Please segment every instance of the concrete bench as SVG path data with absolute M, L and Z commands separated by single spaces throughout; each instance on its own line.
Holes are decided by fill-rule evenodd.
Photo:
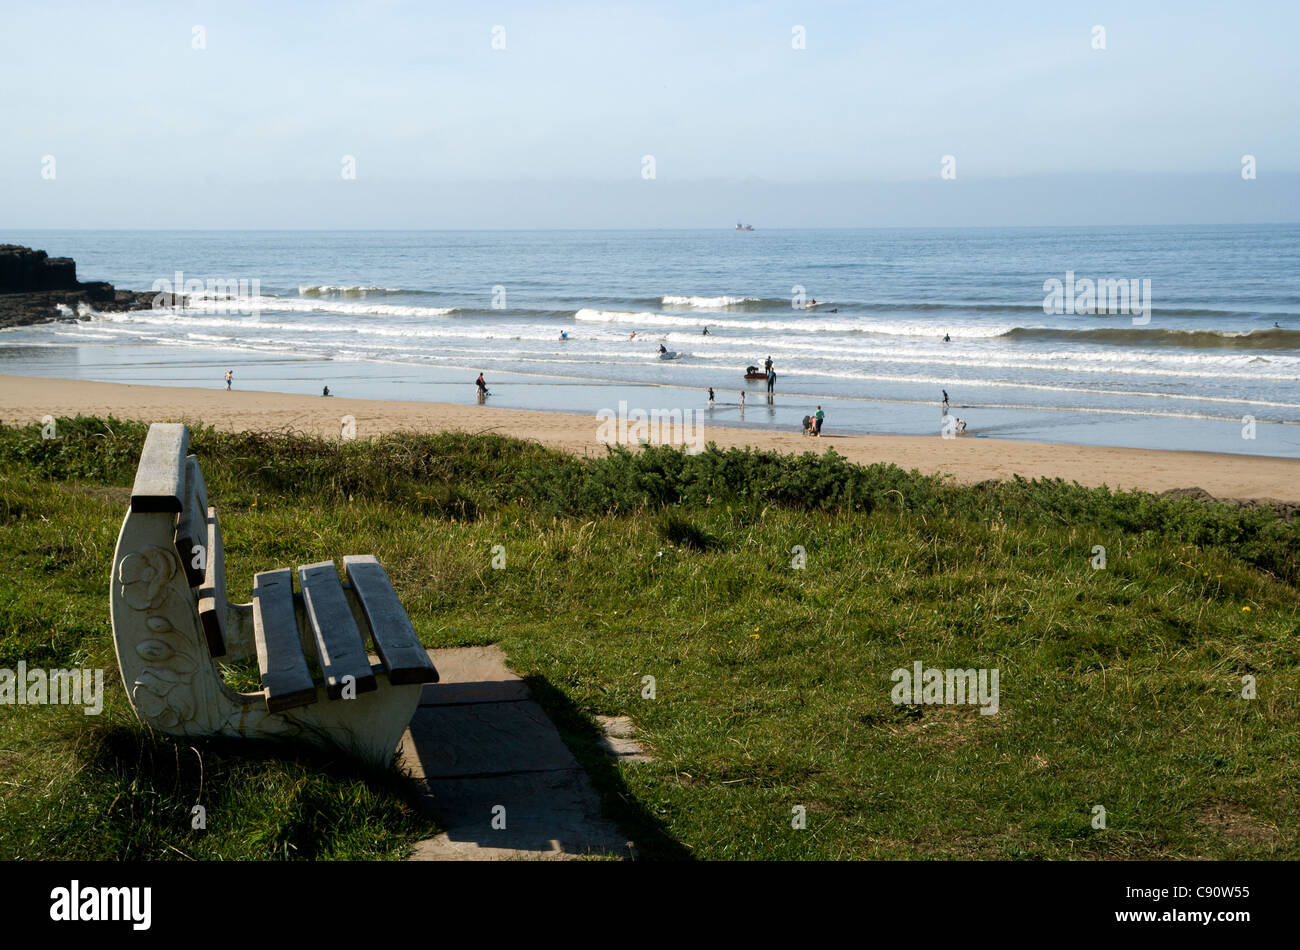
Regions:
M 439 678 L 383 568 L 373 556 L 344 557 L 345 583 L 330 560 L 297 568 L 298 592 L 294 591 L 294 573 L 286 568 L 255 573 L 252 604 L 227 602 L 221 530 L 196 457 L 188 454 L 189 431 L 181 424 L 151 425 L 114 557 L 110 599 L 115 648 L 127 693 L 140 720 L 171 735 L 295 738 L 347 751 L 379 766 L 388 764 L 418 705 L 422 685 Z M 252 693 L 235 692 L 223 683 L 217 667 L 256 656 L 263 689 Z M 374 663 L 366 643 L 373 644 Z

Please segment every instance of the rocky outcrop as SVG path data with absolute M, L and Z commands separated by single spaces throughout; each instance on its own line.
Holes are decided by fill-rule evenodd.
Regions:
M 25 293 L 38 291 L 77 290 L 80 286 L 77 280 L 75 262 L 69 258 L 49 258 L 46 252 L 15 245 L 0 245 L 0 293 Z
M 71 319 L 89 309 L 102 312 L 148 309 L 154 305 L 155 298 L 162 296 L 165 307 L 184 303 L 184 299 L 168 294 L 160 295 L 154 292 L 119 291 L 107 282 L 78 282 L 76 275 L 76 264 L 71 258 L 50 258 L 45 251 L 14 245 L 0 245 L 0 328 Z

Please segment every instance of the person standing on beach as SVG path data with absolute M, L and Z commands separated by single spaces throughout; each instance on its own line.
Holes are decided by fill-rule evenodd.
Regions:
M 824 419 L 824 413 L 821 407 L 818 405 L 815 417 L 815 435 L 820 436 Z
M 769 374 L 772 372 L 773 362 L 770 354 L 766 359 L 764 365 L 764 371 Z
M 948 415 L 949 409 L 949 397 L 946 390 L 941 390 L 942 396 L 942 400 L 941 411 L 944 416 Z
M 224 378 L 226 385 L 226 390 L 231 391 L 233 375 L 233 370 L 228 370 L 225 374 Z
M 708 387 L 708 401 L 709 407 L 711 410 L 714 406 L 715 400 L 715 395 L 714 391 L 712 387 Z
M 745 391 L 741 391 L 739 399 L 739 405 L 741 413 L 743 413 L 745 406 L 745 401 L 746 395 Z
M 774 393 L 774 384 L 776 376 L 773 370 L 769 369 L 768 371 L 767 386 L 767 390 L 769 394 Z

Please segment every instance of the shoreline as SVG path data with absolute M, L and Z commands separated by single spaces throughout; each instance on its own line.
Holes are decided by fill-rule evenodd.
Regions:
M 127 384 L 0 374 L 0 422 L 12 426 L 40 422 L 43 416 L 112 415 L 122 419 L 200 422 L 231 431 L 293 429 L 317 435 L 338 435 L 342 415 L 353 415 L 358 439 L 393 432 L 459 431 L 508 435 L 581 456 L 601 455 L 607 450 L 597 439 L 599 420 L 594 415 L 449 403 L 312 396 L 262 391 Z M 947 474 L 960 483 L 1027 478 L 1061 478 L 1084 485 L 1163 492 L 1197 489 L 1221 500 L 1300 503 L 1300 459 L 1175 450 L 1126 448 L 982 438 L 942 439 L 936 436 L 830 434 L 816 441 L 791 431 L 704 425 L 703 438 L 722 449 L 748 447 L 791 454 L 832 449 L 850 461 L 862 464 L 886 462 L 927 474 Z

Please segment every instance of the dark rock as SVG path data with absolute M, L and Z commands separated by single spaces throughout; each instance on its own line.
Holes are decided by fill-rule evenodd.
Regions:
M 112 284 L 103 281 L 77 282 L 75 262 L 70 258 L 49 258 L 46 252 L 16 245 L 0 245 L 0 328 L 76 318 L 84 306 L 102 312 L 150 309 L 158 297 L 161 306 L 171 307 L 185 304 L 185 298 L 179 295 L 116 290 Z M 59 305 L 66 307 L 72 313 L 60 312 Z
M 85 291 L 90 299 L 98 303 L 105 302 L 114 302 L 116 298 L 116 291 L 112 284 L 105 282 L 87 282 L 80 284 L 81 288 Z
M 39 251 L 16 245 L 0 245 L 0 293 L 20 293 L 55 290 L 75 290 L 80 288 L 76 276 L 75 262 L 69 258 L 49 258 L 45 251 Z

